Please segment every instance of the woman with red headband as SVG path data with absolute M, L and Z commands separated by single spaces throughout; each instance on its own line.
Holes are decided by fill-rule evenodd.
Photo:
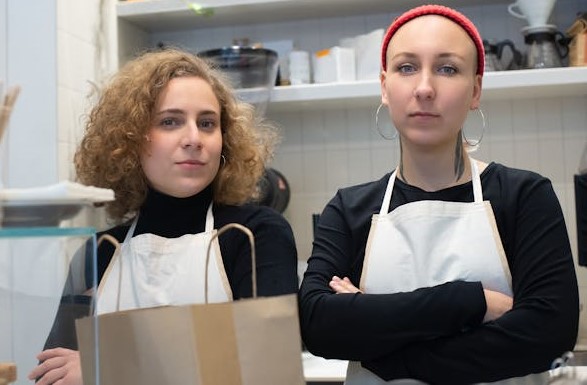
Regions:
M 549 180 L 533 172 L 510 168 L 494 162 L 486 163 L 471 158 L 468 152 L 478 145 L 465 137 L 463 126 L 468 113 L 479 113 L 484 63 L 483 41 L 474 25 L 463 14 L 444 6 L 428 5 L 412 9 L 395 20 L 388 29 L 382 45 L 381 98 L 398 132 L 401 154 L 398 167 L 380 180 L 339 190 L 321 214 L 309 263 L 300 291 L 301 332 L 308 350 L 319 356 L 349 360 L 346 385 L 384 384 L 399 379 L 435 384 L 464 384 L 496 381 L 528 375 L 524 383 L 543 383 L 552 361 L 575 346 L 579 311 L 577 281 L 562 210 Z

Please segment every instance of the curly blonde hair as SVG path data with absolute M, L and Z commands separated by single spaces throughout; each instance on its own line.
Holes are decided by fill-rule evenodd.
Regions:
M 84 136 L 74 156 L 74 162 L 78 180 L 83 184 L 112 189 L 117 199 L 106 204 L 106 213 L 116 222 L 122 221 L 135 214 L 144 202 L 148 189 L 148 182 L 141 166 L 140 156 L 144 148 L 156 101 L 160 93 L 173 78 L 197 76 L 210 84 L 221 106 L 222 153 L 226 159 L 212 183 L 213 199 L 215 203 L 238 205 L 259 197 L 258 183 L 265 171 L 266 164 L 270 159 L 278 139 L 276 127 L 255 115 L 254 107 L 237 100 L 226 76 L 205 60 L 176 47 L 158 51 L 146 52 L 124 65 L 101 92 L 98 102 L 90 112 L 86 126 Z

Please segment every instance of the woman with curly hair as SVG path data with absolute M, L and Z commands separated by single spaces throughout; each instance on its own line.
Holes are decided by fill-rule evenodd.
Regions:
M 116 226 L 97 235 L 99 239 L 106 234 L 121 243 L 119 249 L 107 242 L 101 242 L 98 248 L 98 296 L 96 312 L 100 314 L 128 309 L 204 302 L 204 278 L 206 251 L 214 230 L 230 223 L 239 223 L 250 229 L 255 237 L 258 296 L 269 296 L 295 293 L 298 287 L 296 246 L 290 225 L 279 213 L 270 208 L 252 203 L 258 194 L 258 184 L 278 138 L 272 126 L 256 119 L 253 107 L 238 101 L 222 74 L 200 58 L 178 49 L 168 49 L 144 54 L 124 66 L 105 89 L 89 117 L 85 135 L 74 157 L 78 179 L 85 184 L 114 190 L 116 199 L 106 205 L 106 211 Z M 212 241 L 208 274 L 208 302 L 223 302 L 252 296 L 251 253 L 248 237 L 237 231 L 228 231 Z M 62 341 L 54 338 L 37 358 L 43 362 L 28 375 L 32 379 L 39 378 L 38 384 L 81 384 L 80 360 L 75 346 L 64 346 Z

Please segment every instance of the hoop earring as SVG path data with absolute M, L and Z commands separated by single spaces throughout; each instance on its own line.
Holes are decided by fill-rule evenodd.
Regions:
M 384 135 L 381 130 L 379 126 L 379 113 L 383 106 L 385 106 L 381 102 L 376 111 L 375 118 L 375 122 L 376 128 L 380 136 L 387 140 L 393 140 L 397 139 L 398 135 L 397 129 L 395 130 L 395 134 L 394 134 L 390 137 Z
M 224 154 L 221 154 L 221 167 L 224 167 L 226 164 L 226 158 Z
M 461 131 L 461 134 L 464 141 L 468 145 L 472 148 L 475 148 L 479 146 L 482 141 L 486 127 L 486 122 L 484 114 L 481 108 L 477 108 L 476 111 L 478 111 L 481 117 L 482 123 L 482 131 L 480 136 L 478 140 L 474 141 L 471 141 L 466 138 L 464 127 Z

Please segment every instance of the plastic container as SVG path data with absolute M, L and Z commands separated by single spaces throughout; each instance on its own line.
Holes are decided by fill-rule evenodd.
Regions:
M 215 49 L 199 52 L 198 56 L 209 59 L 223 72 L 228 75 L 234 88 L 236 88 L 238 96 L 244 101 L 255 105 L 259 113 L 264 113 L 269 100 L 271 91 L 277 80 L 278 66 L 278 56 L 275 51 L 263 48 L 234 46 Z

